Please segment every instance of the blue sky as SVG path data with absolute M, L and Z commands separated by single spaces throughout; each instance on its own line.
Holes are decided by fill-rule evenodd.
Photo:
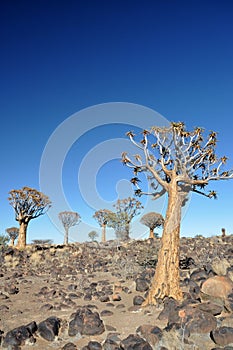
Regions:
M 25 185 L 40 189 L 40 168 L 42 155 L 51 136 L 68 119 L 80 111 L 99 105 L 118 102 L 138 105 L 156 111 L 168 121 L 183 120 L 189 129 L 198 126 L 217 131 L 219 141 L 216 154 L 229 156 L 229 167 L 233 167 L 232 131 L 233 101 L 233 26 L 232 22 L 233 6 L 232 1 L 175 1 L 171 0 L 151 1 L 48 1 L 5 1 L 0 4 L 1 53 L 0 57 L 1 81 L 0 97 L 1 129 L 0 232 L 4 233 L 7 227 L 15 226 L 14 213 L 7 200 L 8 192 L 14 188 L 18 189 Z M 119 159 L 106 159 L 97 173 L 88 172 L 80 177 L 80 168 L 97 148 L 108 149 L 109 144 L 104 142 L 125 137 L 125 132 L 128 128 L 126 115 L 125 122 L 110 124 L 94 126 L 94 110 L 88 121 L 80 117 L 80 128 L 88 122 L 88 130 L 72 143 L 67 152 L 62 169 L 62 185 L 68 205 L 82 216 L 82 223 L 71 230 L 71 240 L 86 240 L 88 232 L 93 229 L 100 230 L 92 218 L 94 211 L 92 205 L 82 197 L 89 188 L 91 183 L 96 182 L 96 190 L 107 206 L 130 190 L 126 180 L 132 175 L 120 164 Z M 216 189 L 220 195 L 216 201 L 193 194 L 182 221 L 181 234 L 186 235 L 207 235 L 219 234 L 223 226 L 228 232 L 233 234 L 232 208 L 233 180 L 211 184 L 210 188 Z M 62 227 L 58 228 L 47 214 L 30 222 L 27 239 L 49 238 L 58 243 L 63 241 Z M 135 237 L 143 236 L 144 228 L 137 220 L 137 227 L 131 235 Z M 154 210 L 164 212 L 164 205 L 153 202 Z M 51 186 L 55 175 L 48 170 L 48 179 L 51 174 Z M 59 157 L 59 152 L 55 152 L 54 157 Z M 61 145 L 65 142 L 61 134 Z M 144 116 L 146 125 L 149 120 Z M 113 235 L 109 230 L 109 238 Z M 142 199 L 146 204 L 148 199 Z

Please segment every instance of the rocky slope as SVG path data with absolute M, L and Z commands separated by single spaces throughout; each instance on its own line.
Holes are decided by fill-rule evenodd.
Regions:
M 28 246 L 25 251 L 9 248 L 0 252 L 0 338 L 1 349 L 21 350 L 33 349 L 61 349 L 65 350 L 82 349 L 88 350 L 149 349 L 167 350 L 198 349 L 203 350 L 220 349 L 233 350 L 233 236 L 205 238 L 181 238 L 180 272 L 182 289 L 184 293 L 184 301 L 180 303 L 168 298 L 154 306 L 142 307 L 156 264 L 158 250 L 160 245 L 160 239 L 139 241 L 132 241 L 120 246 L 114 241 L 103 243 L 85 243 L 81 244 L 42 246 Z

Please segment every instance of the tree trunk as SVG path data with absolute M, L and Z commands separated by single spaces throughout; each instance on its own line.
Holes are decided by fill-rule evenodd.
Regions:
M 103 223 L 102 226 L 102 235 L 101 240 L 102 242 L 106 242 L 106 224 Z
M 151 288 L 143 305 L 156 304 L 157 299 L 162 299 L 165 297 L 171 297 L 177 300 L 182 300 L 182 292 L 180 286 L 179 259 L 180 237 L 181 206 L 182 202 L 182 195 L 178 192 L 176 183 L 172 185 L 170 182 L 171 187 L 168 193 L 168 205 L 164 227 L 161 242 L 161 247 L 158 256 L 158 260 L 154 277 L 153 278 Z
M 150 233 L 149 238 L 154 238 L 154 229 L 152 228 L 150 228 Z
M 10 244 L 8 244 L 12 247 L 14 247 L 15 238 L 11 238 L 10 240 Z
M 122 240 L 126 241 L 130 239 L 130 223 L 126 223 L 125 226 L 125 228 L 124 239 Z
M 17 248 L 22 249 L 24 249 L 26 246 L 26 236 L 27 232 L 28 222 L 22 221 L 18 223 L 20 224 L 20 228 L 19 226 L 19 232 L 17 244 Z
M 69 228 L 65 228 L 65 233 L 64 240 L 64 244 L 67 245 L 68 243 L 68 234 Z

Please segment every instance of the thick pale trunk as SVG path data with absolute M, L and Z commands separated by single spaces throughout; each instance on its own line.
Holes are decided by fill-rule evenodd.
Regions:
M 67 228 L 65 228 L 65 233 L 64 240 L 64 244 L 67 245 L 68 243 L 68 233 L 69 229 Z
M 26 236 L 27 232 L 28 222 L 22 221 L 18 223 L 20 224 L 20 228 L 19 226 L 19 232 L 17 244 L 17 248 L 24 249 L 26 246 Z
M 172 297 L 177 300 L 182 300 L 182 292 L 180 288 L 179 259 L 180 235 L 181 206 L 182 201 L 180 195 L 177 190 L 177 186 L 174 185 L 170 190 L 168 194 L 168 206 L 166 216 L 161 243 L 161 247 L 158 256 L 158 260 L 154 277 L 153 278 L 151 288 L 143 305 L 156 304 L 157 299 L 162 299 L 165 297 Z
M 106 242 L 106 224 L 102 224 L 102 235 L 101 240 L 102 242 Z
M 149 238 L 154 238 L 154 229 L 150 228 L 150 233 Z

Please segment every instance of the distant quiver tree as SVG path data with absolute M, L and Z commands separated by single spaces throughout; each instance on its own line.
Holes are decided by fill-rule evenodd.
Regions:
M 106 241 L 106 228 L 108 221 L 109 215 L 111 212 L 110 210 L 106 209 L 100 209 L 94 213 L 93 218 L 98 222 L 102 229 L 101 241 L 104 242 Z
M 124 199 L 120 199 L 114 204 L 115 212 L 110 213 L 108 216 L 108 226 L 114 228 L 117 238 L 123 241 L 125 240 L 129 240 L 130 236 L 130 224 L 134 217 L 140 214 L 140 211 L 143 207 L 141 202 L 135 198 L 133 197 L 129 197 Z
M 140 220 L 141 223 L 146 226 L 149 227 L 150 231 L 149 239 L 150 238 L 154 238 L 154 230 L 155 228 L 163 226 L 164 223 L 164 219 L 162 215 L 158 213 L 154 212 L 150 212 L 146 214 L 142 216 L 142 217 Z
M 167 208 L 160 249 L 155 274 L 152 281 L 151 288 L 143 305 L 152 304 L 156 304 L 157 299 L 162 299 L 167 296 L 181 301 L 183 297 L 180 286 L 179 263 L 181 209 L 187 200 L 190 192 L 198 193 L 209 198 L 216 198 L 216 192 L 212 190 L 206 193 L 206 187 L 211 181 L 222 180 L 227 180 L 233 178 L 233 171 L 225 170 L 224 167 L 227 160 L 226 156 L 219 158 L 215 155 L 215 150 L 217 142 L 217 132 L 211 131 L 207 136 L 205 141 L 203 128 L 198 127 L 191 131 L 187 131 L 184 122 L 173 122 L 167 127 L 159 127 L 155 126 L 148 130 L 142 131 L 142 139 L 137 141 L 133 132 L 129 132 L 126 134 L 138 150 L 138 154 L 133 157 L 128 156 L 125 151 L 122 155 L 122 162 L 133 170 L 134 176 L 131 181 L 136 187 L 135 194 L 139 196 L 143 194 L 150 194 L 156 199 L 167 193 L 168 199 Z M 152 189 L 151 193 L 143 192 L 138 184 L 140 171 L 146 173 Z
M 17 248 L 25 248 L 26 244 L 26 237 L 28 225 L 31 220 L 36 218 L 46 213 L 51 206 L 51 202 L 48 196 L 40 192 L 35 189 L 28 187 L 23 187 L 22 189 L 16 190 L 10 190 L 8 199 L 10 204 L 13 208 L 15 213 L 15 220 L 19 222 L 19 234 L 17 244 Z
M 6 233 L 7 233 L 10 239 L 10 244 L 8 245 L 13 246 L 14 246 L 15 242 L 15 241 L 18 237 L 19 233 L 19 228 L 17 227 L 11 227 L 6 229 Z
M 64 211 L 59 213 L 59 219 L 60 219 L 65 230 L 64 240 L 64 244 L 68 244 L 69 229 L 73 226 L 77 225 L 80 223 L 81 219 L 80 215 L 76 212 L 68 211 Z

